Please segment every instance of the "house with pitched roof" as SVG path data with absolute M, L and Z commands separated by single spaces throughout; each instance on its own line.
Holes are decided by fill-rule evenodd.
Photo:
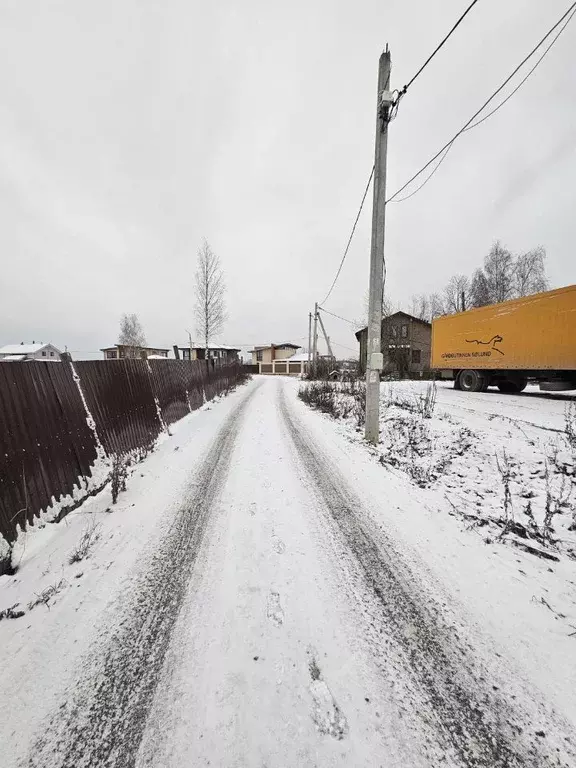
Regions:
M 34 341 L 30 343 L 11 344 L 0 347 L 0 361 L 5 362 L 18 362 L 35 360 L 60 362 L 61 351 L 50 343 L 37 343 Z

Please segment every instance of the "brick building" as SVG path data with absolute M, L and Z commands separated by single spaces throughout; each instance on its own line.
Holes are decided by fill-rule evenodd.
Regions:
M 381 348 L 384 358 L 384 374 L 396 374 L 401 377 L 412 376 L 419 376 L 430 370 L 431 336 L 431 324 L 404 312 L 399 311 L 383 319 L 382 324 L 382 338 Z M 367 351 L 367 328 L 363 328 L 356 333 L 356 337 L 360 345 L 360 367 L 362 372 L 366 371 Z

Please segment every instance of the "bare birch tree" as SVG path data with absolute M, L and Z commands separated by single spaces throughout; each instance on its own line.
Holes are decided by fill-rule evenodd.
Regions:
M 475 308 L 485 306 L 491 304 L 491 298 L 488 283 L 485 275 L 483 269 L 479 268 L 475 270 L 472 278 L 470 292 L 471 306 Z
M 541 246 L 539 246 L 518 256 L 516 260 L 515 271 L 515 292 L 518 297 L 522 297 L 547 290 L 548 284 L 545 273 L 545 268 L 546 250 Z
M 212 250 L 208 243 L 205 239 L 198 252 L 196 276 L 195 297 L 196 301 L 195 310 L 196 330 L 204 342 L 206 359 L 208 359 L 209 344 L 220 334 L 227 318 L 225 306 L 225 286 L 224 277 L 219 258 Z
M 430 308 L 430 321 L 436 318 L 446 314 L 446 310 L 441 296 L 437 293 L 432 293 L 429 298 Z
M 358 329 L 366 328 L 368 324 L 369 293 L 367 290 L 364 295 L 364 299 L 363 304 L 364 304 L 362 317 L 354 320 L 354 326 Z M 383 294 L 382 301 L 382 320 L 388 317 L 396 311 L 393 307 L 392 302 Z
M 491 303 L 498 303 L 503 302 L 514 297 L 515 291 L 515 265 L 514 258 L 511 252 L 498 241 L 496 241 L 485 259 L 484 266 L 484 270 L 489 290 Z
M 431 314 L 430 301 L 429 297 L 424 294 L 418 294 L 411 297 L 409 314 L 421 320 L 428 322 L 431 320 Z
M 469 298 L 470 290 L 470 281 L 465 275 L 459 274 L 452 277 L 444 290 L 444 306 L 447 313 L 452 314 L 464 311 L 469 308 L 470 302 Z
M 118 343 L 126 346 L 126 357 L 133 358 L 139 357 L 141 348 L 146 346 L 147 343 L 143 328 L 137 315 L 133 313 L 129 314 L 122 314 L 120 322 L 120 331 Z

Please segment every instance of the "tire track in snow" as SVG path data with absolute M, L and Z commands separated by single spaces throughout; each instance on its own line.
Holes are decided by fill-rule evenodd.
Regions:
M 407 674 L 414 678 L 429 705 L 430 713 L 419 713 L 430 723 L 436 722 L 439 743 L 453 754 L 458 764 L 480 768 L 539 768 L 570 765 L 533 735 L 537 727 L 493 690 L 485 673 L 443 619 L 438 608 L 428 600 L 392 542 L 385 539 L 386 550 L 376 544 L 362 515 L 363 502 L 350 488 L 328 457 L 323 453 L 287 404 L 284 390 L 279 388 L 280 410 L 300 463 L 325 510 L 330 523 L 335 526 L 347 549 L 358 564 L 366 587 L 378 606 L 383 635 L 389 635 L 401 650 Z M 391 650 L 381 643 L 378 651 L 388 657 Z M 524 724 L 528 730 L 525 738 L 522 734 Z
M 212 508 L 227 477 L 232 452 L 245 410 L 258 388 L 254 387 L 242 400 L 223 423 L 206 457 L 192 478 L 190 493 L 176 512 L 170 528 L 159 541 L 145 570 L 128 587 L 127 597 L 119 603 L 118 614 L 121 618 L 104 639 L 90 649 L 74 686 L 67 698 L 45 723 L 44 732 L 34 743 L 26 763 L 31 768 L 46 768 L 53 765 L 62 768 L 128 768 L 135 766 L 138 751 L 173 629 L 185 596 L 193 568 Z

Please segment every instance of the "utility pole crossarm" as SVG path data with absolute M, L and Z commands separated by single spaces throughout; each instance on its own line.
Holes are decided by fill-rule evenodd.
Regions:
M 365 437 L 370 443 L 377 444 L 379 439 L 380 373 L 383 368 L 383 359 L 381 348 L 382 305 L 384 293 L 385 269 L 384 252 L 386 178 L 387 144 L 389 116 L 392 99 L 390 88 L 391 58 L 387 47 L 380 57 L 379 67 L 376 117 L 375 162 L 373 189 L 373 206 L 370 269 L 368 328 L 366 380 L 366 412 Z

